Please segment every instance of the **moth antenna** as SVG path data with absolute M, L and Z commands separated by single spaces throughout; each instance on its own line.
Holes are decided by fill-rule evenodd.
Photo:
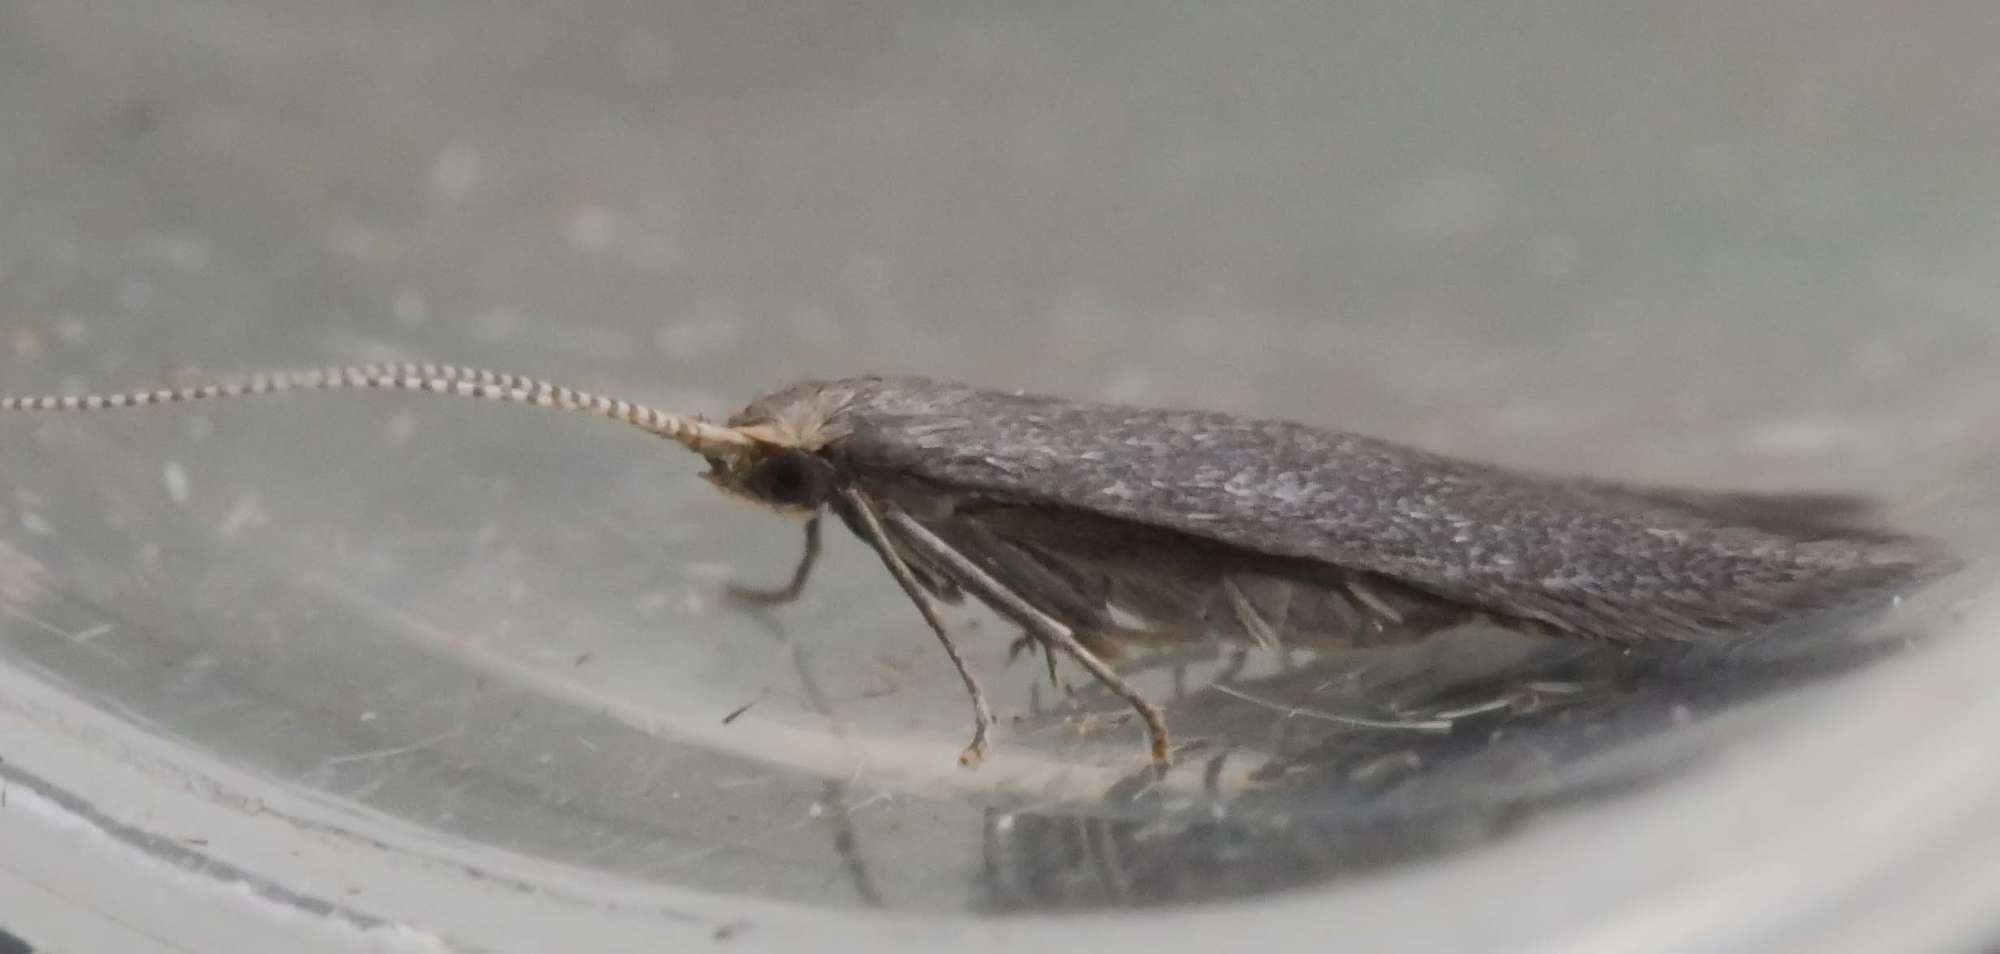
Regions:
M 484 369 L 419 363 L 347 365 L 305 370 L 260 371 L 208 384 L 143 391 L 76 395 L 0 396 L 0 412 L 61 411 L 97 411 L 296 391 L 350 389 L 400 390 L 452 395 L 587 413 L 606 417 L 673 440 L 697 452 L 716 456 L 734 453 L 750 446 L 753 440 L 736 429 L 523 376 Z

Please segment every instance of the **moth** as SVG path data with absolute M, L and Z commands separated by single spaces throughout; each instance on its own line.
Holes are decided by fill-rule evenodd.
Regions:
M 1410 641 L 1476 619 L 1555 636 L 1637 645 L 1752 637 L 1798 619 L 1892 593 L 1933 575 L 1951 562 L 1928 542 L 1867 525 L 1867 502 L 1845 497 L 1687 492 L 1525 473 L 1290 421 L 1247 419 L 1220 413 L 1092 403 L 900 375 L 805 381 L 759 396 L 720 424 L 510 374 L 425 363 L 260 373 L 198 386 L 109 394 L 0 398 L 0 411 L 90 411 L 299 390 L 374 388 L 456 395 L 596 414 L 674 441 L 706 459 L 705 479 L 724 492 L 804 519 L 804 548 L 788 585 L 770 590 L 735 589 L 744 600 L 778 604 L 800 596 L 821 553 L 822 517 L 829 512 L 872 549 L 939 640 L 969 695 L 974 726 L 960 763 L 974 765 L 988 753 L 992 708 L 938 609 L 970 595 L 1017 626 L 1053 671 L 1058 654 L 1073 661 L 1131 707 L 1145 726 L 1152 760 L 1170 762 L 1170 734 L 1162 713 L 1110 665 L 1120 647 L 1220 637 L 1273 647 L 1365 646 Z

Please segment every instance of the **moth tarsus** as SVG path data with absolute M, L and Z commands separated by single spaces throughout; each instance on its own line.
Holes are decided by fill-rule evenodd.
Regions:
M 1043 657 L 1050 686 L 1061 692 L 1064 687 L 1059 677 L 1056 664 L 1056 656 L 1052 649 L 1031 633 L 1025 632 L 1010 643 L 1007 655 L 1007 663 L 1012 664 L 1025 652 L 1037 652 Z
M 805 522 L 803 551 L 789 581 L 785 586 L 767 589 L 732 583 L 727 586 L 727 591 L 731 597 L 739 602 L 754 606 L 773 606 L 794 602 L 801 596 L 822 551 L 822 516 L 816 512 Z
M 1957 565 L 1930 544 L 1874 526 L 1853 498 L 1692 492 L 1526 474 L 1306 425 L 1209 413 L 1089 403 L 904 376 L 803 382 L 756 398 L 722 425 L 497 371 L 425 364 L 390 364 L 262 373 L 210 385 L 106 395 L 0 397 L 0 411 L 91 411 L 299 390 L 362 388 L 439 393 L 582 412 L 623 422 L 702 454 L 712 485 L 779 511 L 807 515 L 805 548 L 788 584 L 768 591 L 732 585 L 732 596 L 758 606 L 789 602 L 802 594 L 820 554 L 821 515 L 829 510 L 870 546 L 940 641 L 970 696 L 976 726 L 960 761 L 975 764 L 988 750 L 992 708 L 937 610 L 969 593 L 1020 627 L 1053 671 L 1057 652 L 1072 658 L 1143 720 L 1153 761 L 1165 765 L 1172 750 L 1165 717 L 1103 658 L 1125 644 L 1177 644 L 1208 637 L 1283 651 L 1409 641 L 1475 619 L 1541 634 L 1631 644 L 1705 641 L 1766 632 L 1798 618 L 1906 589 Z

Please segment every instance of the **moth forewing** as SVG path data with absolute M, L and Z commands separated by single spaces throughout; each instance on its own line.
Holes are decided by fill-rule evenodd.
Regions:
M 1669 492 L 1521 473 L 1292 422 L 1242 419 L 1222 414 L 1075 402 L 909 377 L 848 379 L 822 386 L 844 398 L 830 424 L 853 435 L 838 443 L 850 468 L 950 491 L 956 499 L 999 501 L 1027 514 L 1091 515 L 1156 533 L 1150 545 L 1179 550 L 1214 544 L 1244 556 L 1299 561 L 1354 575 L 1353 597 L 1379 614 L 1387 588 L 1583 637 L 1624 642 L 1713 639 L 1762 629 L 1808 613 L 1908 586 L 1954 564 L 1933 545 L 1879 528 L 1858 529 L 1811 517 L 1815 506 L 1796 507 L 1789 519 L 1759 519 L 1757 511 L 1779 511 L 1784 497 L 1764 497 L 1765 507 L 1743 506 L 1750 496 Z

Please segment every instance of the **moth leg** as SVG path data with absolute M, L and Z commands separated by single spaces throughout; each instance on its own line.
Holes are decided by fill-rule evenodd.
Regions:
M 854 518 L 850 523 L 858 528 L 939 639 L 946 653 L 962 679 L 974 709 L 975 727 L 973 738 L 959 758 L 961 765 L 972 766 L 982 760 L 988 749 L 988 731 L 994 720 L 988 700 L 976 677 L 967 665 L 938 614 L 930 593 L 923 587 L 895 547 L 869 500 L 858 491 L 848 488 L 840 492 Z
M 1053 644 L 1043 637 L 1031 630 L 1024 630 L 1023 634 L 1015 639 L 1009 646 L 1007 662 L 1011 665 L 1022 652 L 1039 650 L 1044 658 L 1050 685 L 1057 690 L 1063 689 L 1056 667 L 1056 658 Z
M 895 527 L 885 525 L 883 529 L 919 584 L 938 601 L 955 606 L 963 602 L 963 594 L 954 580 L 929 561 L 927 557 L 899 536 Z M 863 531 L 855 529 L 857 536 L 862 535 Z
M 907 514 L 891 510 L 886 518 L 926 552 L 928 556 L 957 576 L 962 586 L 1023 626 L 1060 647 L 1093 676 L 1130 705 L 1146 724 L 1153 762 L 1162 766 L 1169 764 L 1169 734 L 1162 712 L 1078 640 L 1071 628 L 1028 602 Z
M 1103 599 L 1084 593 L 1080 582 L 1057 573 L 1031 552 L 974 525 L 960 525 L 945 544 L 958 553 L 984 565 L 997 582 L 1061 620 L 1075 632 L 1100 632 L 1111 627 L 1111 621 L 1102 608 Z M 1030 627 L 1010 645 L 1008 658 L 1010 663 L 1027 649 L 1041 650 L 1051 687 L 1063 690 L 1056 668 L 1058 647 L 1049 638 Z
M 732 598 L 749 604 L 765 606 L 792 602 L 800 596 L 820 555 L 822 547 L 821 530 L 822 514 L 816 513 L 806 521 L 804 534 L 805 538 L 804 550 L 789 583 L 781 588 L 771 589 L 755 588 L 733 583 L 728 586 L 728 592 Z

